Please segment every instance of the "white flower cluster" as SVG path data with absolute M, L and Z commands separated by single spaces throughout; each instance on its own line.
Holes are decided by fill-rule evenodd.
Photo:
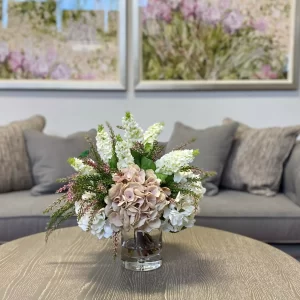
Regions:
M 103 126 L 99 126 L 96 138 L 97 146 L 97 150 L 100 156 L 105 163 L 108 163 L 112 156 L 112 143 L 111 139 L 106 131 L 105 131 Z
M 74 169 L 82 175 L 88 175 L 95 174 L 96 172 L 94 168 L 88 165 L 84 164 L 82 160 L 77 158 L 69 158 L 68 162 Z
M 122 125 L 125 131 L 124 135 L 124 139 L 128 142 L 129 147 L 131 147 L 134 142 L 142 141 L 143 137 L 143 132 L 142 127 L 141 129 L 135 120 L 134 120 L 132 115 L 130 114 L 132 113 L 127 112 L 125 116 L 122 120 Z
M 134 164 L 134 159 L 131 153 L 130 148 L 127 141 L 125 140 L 120 140 L 120 138 L 117 140 L 115 149 L 118 160 L 117 166 L 119 170 L 126 168 L 130 165 Z
M 95 214 L 90 230 L 91 233 L 96 236 L 100 239 L 104 237 L 108 238 L 112 236 L 114 231 L 106 218 L 106 216 L 104 212 L 104 209 L 102 209 L 97 213 Z M 83 231 L 87 231 L 88 230 L 89 222 L 91 215 L 91 214 L 88 210 L 78 221 L 78 225 Z M 86 192 L 88 193 L 83 194 L 82 199 L 86 200 L 95 197 L 95 194 Z M 79 201 L 75 202 L 75 211 L 77 215 L 80 211 L 81 207 Z
M 154 125 L 150 126 L 144 134 L 143 139 L 143 143 L 146 148 L 148 144 L 150 146 L 150 150 L 151 150 L 154 142 L 162 131 L 164 127 L 164 123 L 155 123 Z
M 193 161 L 195 156 L 199 153 L 197 150 L 177 150 L 166 154 L 158 160 L 155 162 L 156 166 L 156 171 L 157 173 L 161 173 L 167 175 L 171 175 L 178 172 L 179 171 L 181 167 L 186 166 Z
M 193 226 L 195 222 L 195 214 L 199 212 L 199 202 L 203 197 L 206 191 L 206 190 L 202 185 L 201 181 L 189 182 L 188 179 L 199 179 L 199 175 L 197 175 L 191 172 L 179 172 L 174 175 L 174 182 L 178 183 L 185 189 L 189 190 L 194 193 L 198 195 L 198 200 L 189 195 L 181 195 L 179 191 L 174 203 L 172 203 L 165 209 L 164 214 L 165 221 L 163 225 L 163 230 L 166 231 L 178 232 L 184 228 L 188 228 Z
M 200 176 L 195 174 L 192 172 L 179 172 L 174 174 L 174 182 L 179 183 L 186 189 L 187 189 L 199 195 L 199 198 L 202 198 L 204 195 L 206 191 L 206 190 L 202 185 L 201 181 L 188 182 L 188 180 L 189 178 L 194 179 L 201 179 L 198 177 Z
M 196 211 L 195 204 L 195 200 L 187 194 L 182 196 L 179 192 L 174 203 L 170 204 L 164 211 L 164 215 L 165 221 L 162 226 L 163 231 L 168 231 L 177 232 L 185 228 L 189 228 L 193 226 L 195 222 L 195 215 Z

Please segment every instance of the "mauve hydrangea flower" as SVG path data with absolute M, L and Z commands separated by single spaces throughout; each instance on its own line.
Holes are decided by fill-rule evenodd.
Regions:
M 94 74 L 89 73 L 85 74 L 79 75 L 78 79 L 83 80 L 95 80 L 96 78 L 96 76 Z
M 6 59 L 8 57 L 9 51 L 7 44 L 3 42 L 1 42 L 0 45 L 0 62 L 3 63 Z
M 196 19 L 201 18 L 203 13 L 208 9 L 208 7 L 206 3 L 200 0 L 182 0 L 181 9 L 182 15 L 183 13 L 184 18 L 188 19 L 191 17 Z
M 267 29 L 267 21 L 266 23 L 265 19 L 262 19 L 255 21 L 252 23 L 252 27 L 257 30 L 264 33 Z
M 244 18 L 239 12 L 235 10 L 236 11 L 231 11 L 225 18 L 223 21 L 223 24 L 226 30 L 230 33 L 234 33 L 238 30 L 243 26 Z
M 51 74 L 51 78 L 57 80 L 65 80 L 70 79 L 71 75 L 71 71 L 69 67 L 66 65 L 64 64 L 60 64 L 56 66 Z
M 33 73 L 34 67 L 36 60 L 31 54 L 25 52 L 25 54 L 23 56 L 22 67 L 25 72 L 28 72 Z
M 219 22 L 221 21 L 221 16 L 222 18 L 221 11 L 216 7 L 208 7 L 202 14 L 202 18 L 204 22 L 211 25 L 215 25 Z
M 21 69 L 23 60 L 23 56 L 22 53 L 15 51 L 14 51 L 10 53 L 8 57 L 8 65 L 10 70 L 14 72 L 15 72 L 20 69 Z
M 172 8 L 166 3 L 159 1 L 155 0 L 151 0 L 153 1 L 149 3 L 147 7 L 143 9 L 143 19 L 144 21 L 151 20 L 163 20 L 167 22 L 171 22 L 172 12 Z
M 222 13 L 229 9 L 231 4 L 231 0 L 219 0 L 219 2 L 218 6 Z
M 32 68 L 32 71 L 33 75 L 39 78 L 43 78 L 47 77 L 47 76 L 49 72 L 49 66 L 46 60 L 42 58 L 38 58 L 40 59 L 36 60 Z
M 51 65 L 55 63 L 53 62 L 55 62 L 57 58 L 57 54 L 56 50 L 52 47 L 50 48 L 49 48 L 46 54 L 46 60 L 50 66 Z
M 264 65 L 261 70 L 261 72 L 256 76 L 260 79 L 277 79 L 278 77 L 277 73 L 276 73 L 273 71 L 271 66 L 269 65 Z

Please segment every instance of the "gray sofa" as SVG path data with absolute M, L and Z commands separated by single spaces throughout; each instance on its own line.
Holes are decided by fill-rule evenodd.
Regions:
M 285 166 L 282 183 L 282 192 L 274 197 L 255 196 L 246 192 L 227 190 L 221 189 L 218 195 L 211 197 L 205 197 L 202 201 L 200 214 L 197 218 L 196 225 L 205 226 L 224 230 L 244 235 L 256 239 L 270 243 L 298 244 L 300 241 L 300 145 L 298 142 L 292 152 Z M 54 201 L 58 196 L 54 194 L 34 197 L 30 195 L 30 191 L 23 191 L 0 194 L 0 241 L 5 242 L 22 237 L 44 231 L 48 220 L 48 216 L 43 215 L 42 211 Z M 76 225 L 76 219 L 74 218 L 63 224 L 63 226 L 72 226 Z

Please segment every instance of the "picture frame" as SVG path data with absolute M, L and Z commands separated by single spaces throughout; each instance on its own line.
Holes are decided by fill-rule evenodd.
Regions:
M 127 0 L 61 0 L 57 1 L 47 0 L 37 0 L 28 2 L 18 0 L 2 0 L 2 23 L 0 29 L 2 36 L 2 43 L 0 40 L 0 89 L 9 90 L 83 90 L 126 91 L 127 85 Z M 19 21 L 19 31 L 15 28 Z M 24 12 L 28 11 L 29 18 Z M 34 16 L 29 14 L 33 10 Z M 23 23 L 25 28 L 21 28 Z
M 142 15 L 144 8 L 139 7 L 138 1 L 131 1 L 134 67 L 134 82 L 136 91 L 156 90 L 160 91 L 181 90 L 189 90 L 193 91 L 202 90 L 294 90 L 298 89 L 300 62 L 299 58 L 300 48 L 300 18 L 300 5 L 299 1 L 289 0 L 290 15 L 285 15 L 285 21 L 284 25 L 290 28 L 289 35 L 288 52 L 285 57 L 286 62 L 283 66 L 282 52 L 274 54 L 276 50 L 275 43 L 277 37 L 276 33 L 272 36 L 266 28 L 267 24 L 263 24 L 263 19 L 257 20 L 257 24 L 246 23 L 246 17 L 239 21 L 237 18 L 238 6 L 249 3 L 249 10 L 255 10 L 249 0 L 237 1 L 237 8 L 226 7 L 226 17 L 213 10 L 212 5 L 209 12 L 204 12 L 206 20 L 210 18 L 212 23 L 205 25 L 210 34 L 214 35 L 219 30 L 221 37 L 216 39 L 218 46 L 222 41 L 222 33 L 228 39 L 232 39 L 229 43 L 243 45 L 237 41 L 240 36 L 248 34 L 254 35 L 254 40 L 260 48 L 267 48 L 274 57 L 270 56 L 267 52 L 261 54 L 262 58 L 252 63 L 252 67 L 261 68 L 243 70 L 243 66 L 252 59 L 245 59 L 243 64 L 233 72 L 224 68 L 220 70 L 215 70 L 214 76 L 210 77 L 210 70 L 202 76 L 194 70 L 194 62 L 180 60 L 181 65 L 172 63 L 178 56 L 177 48 L 173 47 L 176 41 L 180 44 L 178 32 L 184 32 L 186 40 L 187 39 L 185 26 L 192 32 L 196 32 L 193 37 L 197 36 L 198 32 L 191 27 L 190 23 L 175 28 L 172 24 L 179 26 L 180 22 L 184 22 L 183 13 L 177 6 L 177 11 L 171 10 L 164 6 L 155 11 L 151 5 L 152 0 L 148 0 L 148 11 Z M 202 40 L 198 39 L 189 39 L 193 41 L 201 41 L 200 46 L 193 49 L 201 49 L 213 39 Z M 278 14 L 278 26 L 280 26 L 280 15 L 287 12 L 279 11 L 275 8 L 274 13 Z M 185 79 L 178 70 L 174 80 L 172 72 L 178 68 L 185 74 Z M 228 58 L 234 60 L 238 53 L 232 47 L 232 55 Z M 229 26 L 240 26 L 240 33 L 237 28 L 225 28 L 224 21 Z M 284 41 L 280 41 L 283 49 L 285 49 L 284 32 L 280 32 Z M 221 61 L 223 57 L 217 53 L 213 59 Z M 199 70 L 205 69 L 204 64 L 198 63 Z M 190 75 L 186 70 L 188 64 L 192 71 Z M 230 3 L 230 1 L 220 0 L 219 3 Z M 162 38 L 163 35 L 172 37 L 172 39 Z M 157 53 L 159 47 L 164 50 Z M 272 19 L 272 26 L 277 26 Z M 250 41 L 250 48 L 255 46 Z M 271 3 L 276 2 L 271 0 L 265 0 Z M 194 75 L 199 78 L 190 79 Z M 211 62 L 206 58 L 207 65 Z M 234 37 L 232 32 L 228 31 L 234 29 Z M 169 0 L 161 0 L 165 3 Z M 267 32 L 264 37 L 264 29 Z M 231 75 L 234 79 L 228 79 Z M 202 36 L 207 33 L 201 32 Z M 275 33 L 276 28 L 271 31 Z M 172 18 L 177 18 L 174 22 Z

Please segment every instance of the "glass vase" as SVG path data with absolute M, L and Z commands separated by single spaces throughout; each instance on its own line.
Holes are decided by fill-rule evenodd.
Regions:
M 142 230 L 133 230 L 128 231 L 122 230 L 121 244 L 122 246 L 121 254 L 121 258 L 124 268 L 129 270 L 136 271 L 149 271 L 157 269 L 162 266 L 161 250 L 162 252 L 162 231 L 158 229 L 155 229 L 150 232 L 146 232 Z

